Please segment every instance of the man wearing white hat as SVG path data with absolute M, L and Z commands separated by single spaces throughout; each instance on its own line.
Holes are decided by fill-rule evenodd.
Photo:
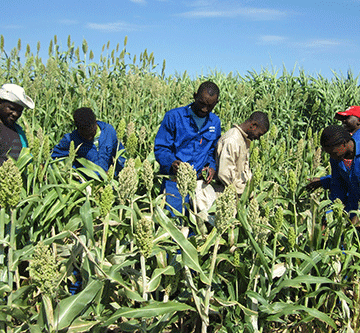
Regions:
M 15 84 L 4 84 L 0 89 L 0 165 L 10 156 L 15 159 L 17 159 L 22 148 L 27 146 L 27 142 L 25 134 L 21 127 L 16 122 L 22 114 L 23 109 L 26 107 L 32 109 L 34 108 L 34 102 L 30 97 L 26 95 L 23 88 Z

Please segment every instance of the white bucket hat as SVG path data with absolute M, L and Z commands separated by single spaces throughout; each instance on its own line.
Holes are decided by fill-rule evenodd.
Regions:
M 22 106 L 25 107 L 32 109 L 34 108 L 34 103 L 32 99 L 28 96 L 25 93 L 24 89 L 21 87 L 15 84 L 4 84 L 0 89 L 0 99 L 6 100 Z

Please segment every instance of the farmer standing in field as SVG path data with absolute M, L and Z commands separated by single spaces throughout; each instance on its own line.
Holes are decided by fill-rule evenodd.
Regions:
M 343 112 L 337 112 L 334 118 L 341 121 L 345 130 L 347 130 L 352 136 L 355 141 L 360 141 L 360 131 L 358 131 L 360 128 L 360 106 L 352 106 Z M 320 178 L 317 177 L 310 180 L 309 184 L 307 184 L 306 189 L 310 192 L 315 190 L 318 188 L 322 187 L 325 189 L 331 189 L 331 174 Z M 332 195 L 331 198 L 332 200 Z
M 352 210 L 356 211 L 359 207 L 360 193 L 360 140 L 356 141 L 344 127 L 336 125 L 332 125 L 325 128 L 321 136 L 320 143 L 325 152 L 330 155 L 331 175 L 330 187 L 333 201 L 334 199 L 339 198 L 345 206 L 345 210 L 348 212 Z M 357 225 L 359 221 L 357 216 L 353 213 L 349 215 L 353 224 Z
M 206 81 L 201 84 L 198 90 L 194 95 L 194 102 L 189 105 L 170 110 L 165 115 L 155 139 L 155 143 L 154 150 L 156 159 L 160 165 L 160 174 L 173 176 L 169 179 L 164 179 L 163 184 L 163 188 L 168 195 L 166 198 L 167 203 L 180 212 L 182 211 L 182 199 L 177 187 L 176 176 L 179 166 L 183 162 L 187 162 L 194 167 L 198 175 L 198 179 L 202 177 L 202 172 L 207 173 L 204 182 L 208 184 L 211 182 L 215 174 L 216 167 L 215 158 L 215 150 L 216 144 L 221 134 L 221 126 L 219 117 L 211 112 L 218 102 L 219 94 L 219 88 L 214 82 Z M 189 195 L 185 201 L 189 203 Z
M 234 184 L 238 196 L 241 196 L 245 188 L 247 181 L 251 179 L 252 175 L 249 164 L 249 152 L 251 140 L 257 140 L 269 130 L 269 123 L 268 116 L 264 113 L 259 111 L 251 114 L 251 116 L 243 123 L 239 125 L 234 125 L 231 129 L 221 136 L 218 142 L 216 150 L 216 159 L 219 179 L 223 185 L 227 186 Z
M 97 121 L 93 110 L 89 108 L 84 107 L 74 110 L 73 117 L 76 128 L 73 132 L 66 134 L 57 145 L 53 148 L 52 158 L 59 158 L 68 156 L 71 141 L 74 141 L 74 145 L 77 150 L 77 157 L 83 157 L 106 170 L 107 171 L 113 162 L 118 150 L 124 149 L 123 145 L 119 141 L 118 143 L 116 132 L 112 125 L 106 123 L 101 121 Z M 115 171 L 115 176 L 124 166 L 125 158 L 120 156 L 116 162 Z M 75 159 L 73 166 L 74 168 L 81 167 L 81 164 Z
M 8 156 L 17 159 L 20 153 L 21 149 L 28 146 L 25 134 L 21 127 L 16 122 L 20 117 L 25 107 L 32 109 L 34 108 L 34 102 L 30 97 L 26 95 L 23 88 L 15 84 L 4 84 L 0 89 L 0 165 L 7 160 Z

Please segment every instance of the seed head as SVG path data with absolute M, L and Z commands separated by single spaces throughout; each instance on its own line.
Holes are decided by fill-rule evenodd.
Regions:
M 132 132 L 127 138 L 127 139 L 126 143 L 125 148 L 127 152 L 130 156 L 134 157 L 137 151 L 138 147 L 138 138 L 135 132 Z
M 118 176 L 119 188 L 118 195 L 119 193 L 119 199 L 121 204 L 125 204 L 126 200 L 131 200 L 135 194 L 137 190 L 138 183 L 138 179 L 137 172 L 135 168 L 135 163 L 134 159 L 128 159 L 126 162 L 125 166 L 120 172 Z
M 264 217 L 268 219 L 269 219 L 270 213 L 270 207 L 269 206 L 265 206 L 264 211 Z
M 2 34 L 0 37 L 0 51 L 3 52 L 4 52 L 4 37 Z
M 295 193 L 297 188 L 297 184 L 296 175 L 294 171 L 294 170 L 291 169 L 289 172 L 289 176 L 288 181 L 289 188 L 292 193 Z
M 151 192 L 151 191 L 153 187 L 153 183 L 154 175 L 152 166 L 148 159 L 145 159 L 143 163 L 143 172 L 142 176 L 147 192 Z
M 139 137 L 139 142 L 140 144 L 144 144 L 145 143 L 147 131 L 145 126 L 142 126 L 140 130 Z
M 51 152 L 49 140 L 49 136 L 45 134 L 43 142 L 42 154 L 43 158 L 45 161 L 49 159 L 51 155 Z
M 275 140 L 278 134 L 278 130 L 275 124 L 274 123 L 271 127 L 269 134 L 270 141 L 271 140 Z
M 269 147 L 269 143 L 266 137 L 265 139 L 265 136 L 261 136 L 260 139 L 260 145 L 262 149 L 263 156 L 264 156 Z
M 310 127 L 308 127 L 307 135 L 307 139 L 309 140 L 313 138 L 312 128 Z
M 193 194 L 196 188 L 196 178 L 197 180 L 196 171 L 189 163 L 185 162 L 181 162 L 178 171 L 176 175 L 177 183 L 177 187 L 181 196 L 184 198 L 189 194 Z
M 146 258 L 147 258 L 151 255 L 153 246 L 153 241 L 152 220 L 147 218 L 143 217 L 138 222 L 136 226 L 135 235 L 137 243 L 138 246 L 140 251 L 144 256 Z
M 315 152 L 313 159 L 313 170 L 315 170 L 320 166 L 321 160 L 321 147 L 318 147 Z
M 10 158 L 4 162 L 0 167 L 0 206 L 4 208 L 13 208 L 19 203 L 21 190 L 23 186 L 22 178 L 19 170 L 15 164 Z
M 32 281 L 34 285 L 38 287 L 41 293 L 51 296 L 56 292 L 56 287 L 58 283 L 60 278 L 60 274 L 58 270 L 59 266 L 54 257 L 48 245 L 44 245 L 41 241 L 35 247 L 33 256 L 30 261 L 29 270 L 29 274 Z
M 135 126 L 134 122 L 129 122 L 126 128 L 126 136 L 128 137 L 133 133 L 135 132 Z
M 252 226 L 258 223 L 259 223 L 260 214 L 259 205 L 257 199 L 253 197 L 250 201 L 247 216 L 248 221 Z
M 72 166 L 73 163 L 76 156 L 75 144 L 74 141 L 72 141 L 70 142 L 69 151 L 69 155 L 66 159 L 66 166 L 68 170 L 71 170 Z
M 302 138 L 298 141 L 297 146 L 297 148 L 295 157 L 296 161 L 301 161 L 303 159 L 303 155 L 305 144 L 305 142 L 303 138 Z
M 280 153 L 281 155 L 285 154 L 286 150 L 286 142 L 284 140 L 281 142 L 280 149 Z
M 114 166 L 115 165 L 111 164 L 107 172 L 108 178 L 108 180 L 112 180 L 114 178 L 115 170 Z
M 216 200 L 216 206 L 217 210 L 215 214 L 215 226 L 219 234 L 221 234 L 226 231 L 230 224 L 231 219 L 235 217 L 236 211 L 236 190 L 233 184 L 226 187 L 224 191 Z
M 233 258 L 233 262 L 234 266 L 239 267 L 240 265 L 240 250 L 241 249 L 237 248 L 236 249 L 234 252 Z
M 33 143 L 31 147 L 30 148 L 31 153 L 33 157 L 34 162 L 38 162 L 40 157 L 40 148 L 41 146 L 40 141 L 38 137 L 35 137 L 33 141 Z
M 277 198 L 279 195 L 279 184 L 277 183 L 275 183 L 272 190 L 272 198 Z
M 259 158 L 260 152 L 258 147 L 256 146 L 252 151 L 250 157 L 250 165 L 252 168 L 258 165 L 259 163 Z
M 82 50 L 84 54 L 86 54 L 88 50 L 88 44 L 86 40 L 84 39 L 83 38 L 82 46 Z
M 113 203 L 114 201 L 114 196 L 112 186 L 109 184 L 105 186 L 105 187 L 101 194 L 100 203 L 100 212 L 101 216 L 105 217 L 110 211 Z
M 72 36 L 68 35 L 67 43 L 67 47 L 70 48 L 71 46 L 71 37 Z
M 290 227 L 288 231 L 288 242 L 291 249 L 294 249 L 294 247 L 296 243 L 296 236 L 294 227 Z
M 254 186 L 257 187 L 259 185 L 262 178 L 262 176 L 261 167 L 257 167 L 255 171 L 253 176 L 254 182 Z
M 283 224 L 284 219 L 283 215 L 283 211 L 282 207 L 278 207 L 278 209 L 276 211 L 274 218 L 274 222 L 275 232 L 279 233 Z

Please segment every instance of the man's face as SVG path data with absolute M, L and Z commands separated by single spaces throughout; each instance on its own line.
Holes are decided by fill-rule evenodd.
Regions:
M 24 110 L 23 106 L 19 105 L 9 101 L 4 100 L 0 100 L 0 121 L 5 125 L 11 128 L 22 114 L 23 108 Z
M 197 116 L 201 118 L 203 118 L 207 116 L 213 109 L 216 105 L 218 101 L 218 96 L 216 95 L 211 96 L 206 90 L 200 94 L 196 94 L 195 97 L 195 101 L 192 106 L 192 109 Z
M 91 126 L 87 128 L 78 128 L 78 132 L 79 134 L 84 140 L 89 141 L 93 141 L 97 131 L 97 123 L 96 123 Z
M 256 123 L 252 123 L 250 126 L 250 127 L 246 134 L 248 135 L 248 139 L 251 140 L 251 141 L 261 139 L 259 138 L 267 132 L 267 131 L 264 127 Z
M 332 159 L 340 161 L 344 160 L 345 157 L 347 153 L 347 149 L 346 144 L 342 144 L 334 147 L 323 147 L 324 151 L 329 154 Z
M 358 117 L 354 116 L 346 116 L 341 120 L 344 128 L 350 133 L 353 133 L 360 128 L 360 120 Z

